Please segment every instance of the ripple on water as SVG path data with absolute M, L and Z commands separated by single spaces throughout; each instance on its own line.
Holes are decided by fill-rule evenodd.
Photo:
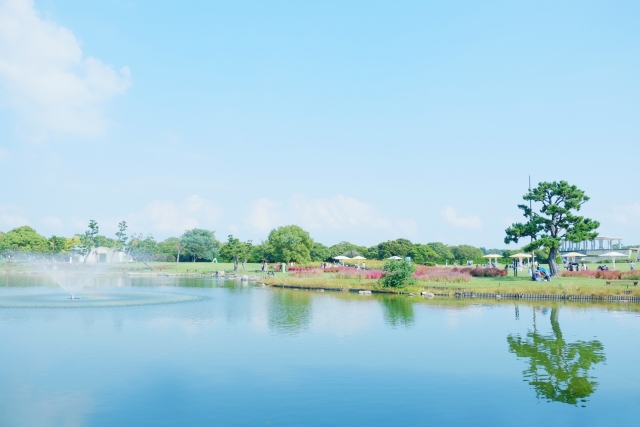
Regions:
M 164 304 L 168 304 L 203 300 L 200 296 L 184 294 L 160 292 L 115 292 L 95 292 L 79 294 L 74 300 L 67 294 L 56 292 L 19 293 L 0 295 L 0 308 L 84 308 L 107 307 L 119 307 Z

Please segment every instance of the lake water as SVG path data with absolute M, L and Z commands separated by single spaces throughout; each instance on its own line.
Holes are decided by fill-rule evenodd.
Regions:
M 578 426 L 635 425 L 640 401 L 640 318 L 637 306 L 624 304 L 604 306 L 539 303 L 425 300 L 421 298 L 372 296 L 273 289 L 207 279 L 99 279 L 72 301 L 59 289 L 32 278 L 2 278 L 0 293 L 0 426 L 426 426 Z

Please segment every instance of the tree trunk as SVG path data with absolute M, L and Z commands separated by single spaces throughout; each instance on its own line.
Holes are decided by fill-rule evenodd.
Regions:
M 234 257 L 234 272 L 237 271 L 238 265 L 238 258 L 236 257 Z
M 556 260 L 557 254 L 557 248 L 550 248 L 549 256 L 548 260 L 549 268 L 549 272 L 551 277 L 557 276 L 558 272 L 558 268 Z
M 180 255 L 181 249 L 179 248 L 177 252 L 176 264 L 176 268 L 178 266 L 179 262 Z

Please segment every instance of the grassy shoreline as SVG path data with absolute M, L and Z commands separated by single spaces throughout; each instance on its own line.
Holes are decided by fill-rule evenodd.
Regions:
M 607 285 L 605 280 L 601 279 L 569 278 L 561 277 L 555 278 L 550 282 L 533 282 L 527 277 L 515 277 L 473 278 L 470 282 L 462 283 L 450 283 L 419 281 L 414 285 L 397 289 L 381 288 L 377 280 L 357 279 L 350 279 L 331 277 L 296 277 L 283 275 L 264 279 L 264 283 L 270 285 L 282 285 L 313 288 L 337 289 L 344 288 L 345 290 L 354 289 L 382 290 L 392 292 L 418 294 L 425 290 L 433 293 L 448 292 L 452 294 L 462 289 L 466 292 L 478 292 L 506 294 L 510 293 L 529 294 L 571 295 L 600 296 L 640 296 L 640 286 L 616 284 Z

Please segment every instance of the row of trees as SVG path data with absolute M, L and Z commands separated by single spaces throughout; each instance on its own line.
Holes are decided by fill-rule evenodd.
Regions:
M 371 247 L 361 246 L 348 242 L 341 242 L 332 246 L 326 246 L 313 240 L 307 231 L 296 225 L 283 226 L 272 230 L 267 239 L 256 245 L 250 240 L 244 242 L 230 234 L 225 242 L 220 242 L 213 231 L 202 229 L 189 230 L 179 237 L 171 237 L 159 242 L 151 235 L 135 234 L 127 235 L 127 223 L 123 220 L 119 225 L 118 230 L 113 238 L 100 235 L 98 223 L 92 220 L 84 234 L 77 234 L 72 237 L 51 236 L 47 239 L 28 226 L 19 227 L 0 236 L 0 253 L 15 252 L 22 252 L 56 254 L 67 254 L 71 252 L 87 254 L 97 247 L 108 247 L 122 251 L 135 260 L 143 262 L 156 261 L 176 261 L 209 262 L 215 259 L 224 262 L 233 262 L 236 267 L 249 262 L 294 262 L 298 263 L 330 261 L 336 256 L 341 255 L 351 257 L 362 256 L 368 259 L 382 260 L 394 256 L 404 257 L 408 256 L 418 263 L 440 263 L 471 260 L 479 261 L 484 254 L 480 249 L 468 245 L 450 246 L 437 242 L 425 244 L 414 243 L 406 239 L 399 239 L 383 242 Z

